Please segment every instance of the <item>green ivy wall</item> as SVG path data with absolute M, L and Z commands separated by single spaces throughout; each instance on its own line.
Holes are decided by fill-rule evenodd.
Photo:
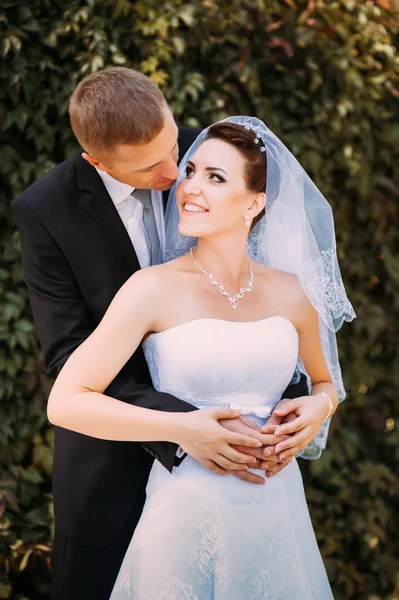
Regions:
M 136 0 L 37 0 L 14 2 L 5 0 L 0 7 L 0 283 L 0 598 L 48 599 L 52 516 L 50 481 L 53 436 L 45 415 L 46 398 L 51 383 L 44 375 L 21 269 L 18 236 L 10 219 L 10 202 L 31 183 L 77 149 L 67 118 L 68 96 L 83 75 L 110 65 L 125 65 L 140 69 L 161 86 L 180 125 L 203 126 L 234 113 L 259 116 L 285 141 L 334 207 L 341 269 L 358 318 L 339 333 L 340 352 L 348 396 L 335 417 L 327 449 L 320 460 L 302 465 L 311 513 L 336 600 L 399 600 L 399 430 L 399 196 L 399 18 L 382 10 L 372 1 L 232 0 L 228 1 Z

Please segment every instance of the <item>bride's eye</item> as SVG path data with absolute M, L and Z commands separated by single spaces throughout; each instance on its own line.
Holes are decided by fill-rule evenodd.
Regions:
M 211 173 L 209 176 L 210 180 L 217 183 L 221 183 L 225 182 L 225 179 L 219 175 L 215 173 Z
M 194 172 L 194 171 L 191 166 L 186 166 L 185 170 L 186 178 L 189 178 Z

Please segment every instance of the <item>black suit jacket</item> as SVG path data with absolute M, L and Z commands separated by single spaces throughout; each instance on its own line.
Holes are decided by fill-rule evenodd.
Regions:
M 78 153 L 43 176 L 12 203 L 12 213 L 20 233 L 24 276 L 43 353 L 47 372 L 55 378 L 71 353 L 98 325 L 116 292 L 140 266 L 129 236 L 97 172 Z M 155 456 L 168 470 L 172 470 L 177 446 L 164 442 L 143 444 L 127 442 L 104 441 L 56 427 L 53 478 L 55 514 L 57 525 L 66 536 L 79 543 L 92 546 L 106 546 L 118 535 L 146 483 Z M 194 410 L 193 406 L 168 394 L 157 392 L 153 389 L 143 352 L 140 346 L 107 390 L 107 394 L 126 402 L 147 408 L 180 412 Z M 200 131 L 182 128 L 179 132 L 180 155 L 183 156 Z M 136 510 L 142 512 L 141 500 Z

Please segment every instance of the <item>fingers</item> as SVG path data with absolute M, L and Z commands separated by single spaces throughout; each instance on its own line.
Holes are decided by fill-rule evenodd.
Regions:
M 272 412 L 267 421 L 265 424 L 266 425 L 272 424 L 273 425 L 277 425 L 281 423 L 283 418 L 284 417 L 279 416 L 274 412 Z
M 224 442 L 231 445 L 242 446 L 253 448 L 259 448 L 263 446 L 262 441 L 253 437 L 249 435 L 251 434 L 246 435 L 240 434 L 234 432 L 230 432 L 226 430 L 224 433 Z M 261 435 L 254 431 L 254 437 L 255 433 L 259 435 Z
M 251 420 L 241 416 L 240 419 L 241 422 L 248 427 L 252 429 L 259 430 L 259 428 L 255 422 Z
M 241 416 L 241 414 L 239 411 L 227 408 L 222 408 L 218 409 L 209 409 L 209 412 L 211 412 L 214 419 L 218 420 L 229 419 L 235 419 Z
M 303 429 L 306 425 L 306 421 L 303 417 L 299 417 L 289 423 L 285 423 L 277 427 L 274 436 L 278 437 L 282 435 L 288 435 L 294 433 Z
M 264 458 L 264 450 L 262 447 L 258 448 L 246 448 L 242 446 L 233 446 L 238 452 L 249 455 L 256 458 L 260 460 Z
M 204 466 L 210 470 L 218 474 L 223 475 L 227 475 L 227 471 L 226 470 L 222 468 L 213 461 L 211 460 L 206 459 L 199 461 Z
M 230 446 L 226 446 L 226 448 L 221 451 L 221 454 L 230 460 L 236 463 L 243 464 L 250 464 L 251 466 L 257 462 L 257 458 L 262 458 L 261 448 L 258 452 L 260 452 L 260 457 L 253 456 L 252 454 L 247 454 L 245 448 L 241 446 L 242 451 L 236 449 Z
M 275 446 L 268 446 L 264 448 L 263 449 L 263 459 L 268 459 L 269 457 L 273 457 L 277 455 L 275 448 Z
M 276 455 L 266 460 L 264 459 L 260 461 L 260 467 L 258 467 L 262 470 L 266 470 L 269 468 L 274 466 L 280 462 L 281 462 L 278 456 Z
M 276 415 L 279 417 L 287 416 L 290 413 L 295 411 L 298 407 L 298 398 L 296 398 L 292 400 L 285 401 L 282 403 L 277 404 L 277 405 L 273 411 L 272 415 Z
M 271 423 L 269 422 L 270 420 L 260 429 L 260 433 L 263 434 L 274 434 L 276 429 L 277 429 L 278 425 L 280 425 L 281 419 L 278 419 L 279 423 Z
M 284 469 L 287 465 L 288 464 L 282 463 L 280 462 L 270 470 L 269 469 L 266 473 L 266 477 L 268 478 L 272 477 L 276 475 Z
M 301 432 L 294 435 L 289 438 L 283 442 L 277 444 L 276 448 L 276 452 L 279 456 L 280 460 L 284 460 L 286 458 L 288 450 L 291 450 L 290 454 L 292 457 L 292 453 L 295 449 L 295 453 L 297 453 L 307 445 L 313 438 L 309 432 L 310 428 L 304 428 Z
M 298 418 L 298 416 L 295 412 L 291 412 L 293 413 L 290 413 L 284 418 L 282 420 L 283 423 L 289 423 L 293 421 Z
M 279 425 L 283 423 L 289 423 L 297 419 L 298 419 L 298 415 L 294 412 L 290 412 L 287 416 L 277 416 L 274 411 L 271 416 L 265 424 L 260 430 L 261 433 L 270 433 L 274 434 Z
M 303 447 L 299 446 L 295 446 L 297 447 L 291 448 L 288 450 L 284 451 L 284 453 L 280 454 L 279 457 L 284 457 L 280 460 L 284 463 L 288 463 L 291 462 L 304 446 Z
M 288 437 L 282 438 L 281 436 L 277 437 L 275 435 L 271 434 L 259 434 L 259 438 L 258 438 L 261 442 L 263 446 L 274 446 Z
M 244 481 L 249 483 L 253 483 L 258 485 L 262 485 L 265 483 L 265 479 L 261 476 L 256 474 L 251 473 L 247 471 L 233 471 L 235 472 L 231 472 L 231 474 L 240 479 Z
M 279 457 L 276 457 L 276 460 L 270 461 L 271 460 L 261 461 L 260 462 L 259 470 L 270 471 L 268 470 L 273 471 L 275 467 L 288 464 L 294 459 L 290 457 L 283 461 L 280 460 Z
M 225 470 L 238 471 L 245 470 L 249 467 L 247 463 L 238 463 L 232 460 L 231 460 L 224 455 L 223 454 L 219 454 L 214 457 L 214 461 L 221 467 Z

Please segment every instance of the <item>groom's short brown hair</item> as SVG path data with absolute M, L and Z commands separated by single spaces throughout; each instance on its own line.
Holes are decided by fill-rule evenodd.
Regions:
M 162 108 L 166 103 L 162 93 L 153 81 L 143 74 L 129 68 L 119 67 L 110 67 L 87 76 L 79 84 L 71 96 L 69 107 L 69 114 L 72 128 L 77 139 L 83 148 L 97 158 L 112 150 L 117 144 L 130 144 L 135 145 L 148 143 L 159 134 L 163 127 L 164 123 Z

